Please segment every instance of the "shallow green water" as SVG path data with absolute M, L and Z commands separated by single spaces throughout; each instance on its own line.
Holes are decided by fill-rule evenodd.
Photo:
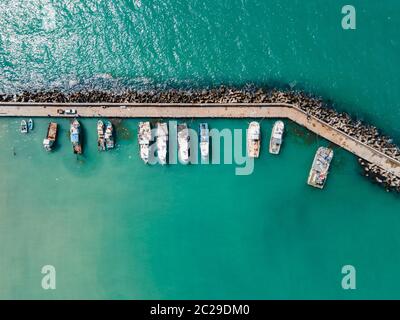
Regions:
M 386 192 L 363 178 L 354 156 L 335 148 L 335 156 L 326 189 L 322 192 L 308 187 L 305 183 L 315 150 L 319 145 L 328 143 L 289 123 L 282 154 L 274 158 L 265 152 L 272 121 L 262 121 L 264 149 L 251 176 L 235 176 L 235 165 L 144 166 L 138 158 L 136 120 L 124 120 L 118 131 L 118 149 L 108 153 L 97 153 L 95 120 L 84 120 L 86 143 L 84 156 L 77 159 L 72 153 L 67 134 L 68 122 L 62 119 L 58 149 L 52 154 L 45 153 L 41 145 L 48 123 L 47 119 L 36 120 L 35 131 L 23 137 L 18 131 L 19 119 L 0 119 L 0 298 L 326 298 L 399 298 L 400 276 L 398 271 L 400 235 L 399 197 Z M 23 89 L 60 87 L 68 89 L 158 85 L 193 86 L 247 83 L 288 83 L 334 100 L 338 107 L 371 121 L 399 139 L 400 72 L 398 31 L 400 6 L 397 1 L 352 1 L 357 9 L 357 31 L 342 31 L 340 1 L 219 1 L 142 1 L 140 8 L 129 1 L 86 1 L 82 2 L 38 0 L 28 2 L 4 0 L 0 7 L 0 92 L 13 92 Z M 341 290 L 341 267 L 348 263 L 357 268 L 357 291 Z M 41 287 L 41 267 L 50 264 L 57 269 L 57 290 L 44 291 Z M 209 120 L 211 128 L 246 128 L 248 121 Z M 195 120 L 189 126 L 198 127 Z

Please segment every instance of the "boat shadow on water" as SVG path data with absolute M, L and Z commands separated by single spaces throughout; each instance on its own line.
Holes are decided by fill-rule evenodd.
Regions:
M 113 118 L 108 120 L 113 124 L 114 128 L 114 132 L 115 146 L 117 147 L 117 138 L 119 139 L 118 140 L 127 141 L 132 140 L 133 135 L 131 129 L 127 126 L 126 125 L 126 119 L 121 119 Z
M 314 133 L 313 133 L 297 124 L 289 121 L 288 123 L 287 121 L 287 132 L 285 135 L 293 137 L 295 137 L 297 142 L 303 143 L 304 144 L 308 146 L 312 145 L 318 142 L 318 136 Z

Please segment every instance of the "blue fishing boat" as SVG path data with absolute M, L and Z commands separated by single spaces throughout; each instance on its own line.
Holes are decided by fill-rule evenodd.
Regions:
M 70 126 L 70 138 L 73 148 L 73 152 L 76 154 L 82 154 L 82 147 L 80 135 L 80 124 L 77 119 L 74 119 Z
M 34 124 L 32 119 L 29 119 L 28 122 L 28 127 L 29 131 L 32 131 L 34 127 Z

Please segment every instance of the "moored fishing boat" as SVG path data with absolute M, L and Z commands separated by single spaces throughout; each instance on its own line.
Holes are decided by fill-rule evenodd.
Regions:
M 98 149 L 99 151 L 103 151 L 106 149 L 105 144 L 104 128 L 104 124 L 103 121 L 99 120 L 97 123 L 97 127 L 98 141 Z
M 252 121 L 249 125 L 247 132 L 247 148 L 248 156 L 251 158 L 259 158 L 261 140 L 260 129 L 260 125 L 258 122 Z
M 32 131 L 34 127 L 34 124 L 32 119 L 29 119 L 28 122 L 28 127 L 29 131 Z
M 113 149 L 115 145 L 114 140 L 114 129 L 112 124 L 109 120 L 106 125 L 105 137 L 106 147 L 108 150 Z
M 139 122 L 139 126 L 138 139 L 140 150 L 140 156 L 143 161 L 147 164 L 149 160 L 149 156 L 150 142 L 152 138 L 150 122 Z
M 208 124 L 206 123 L 201 123 L 199 126 L 199 139 L 201 158 L 203 159 L 207 159 L 209 156 L 209 131 Z
M 49 124 L 46 137 L 43 141 L 43 146 L 45 150 L 49 152 L 52 151 L 52 150 L 57 138 L 57 133 L 58 127 L 57 123 L 53 123 L 53 122 Z
M 28 129 L 27 122 L 24 120 L 22 120 L 20 124 L 20 132 L 23 133 L 28 133 Z
M 186 123 L 183 123 L 178 125 L 177 129 L 178 139 L 178 157 L 181 163 L 184 164 L 188 164 L 189 162 L 189 158 L 190 148 L 189 144 L 190 140 L 190 137 L 187 125 Z
M 272 154 L 279 154 L 283 140 L 284 127 L 284 123 L 283 122 L 279 120 L 280 121 L 276 121 L 272 129 L 271 137 L 270 139 L 269 152 Z
M 317 151 L 315 156 L 313 162 L 309 175 L 308 180 L 308 184 L 314 187 L 322 189 L 324 187 L 327 177 L 329 169 L 333 156 L 333 150 L 329 148 L 324 147 L 320 147 Z
M 80 124 L 77 119 L 75 119 L 71 122 L 70 129 L 70 138 L 73 148 L 73 152 L 76 154 L 82 154 L 81 134 L 80 129 Z
M 168 124 L 166 123 L 157 123 L 157 142 L 156 140 L 157 146 L 157 154 L 160 164 L 164 165 L 165 164 L 167 163 L 167 159 L 168 139 Z

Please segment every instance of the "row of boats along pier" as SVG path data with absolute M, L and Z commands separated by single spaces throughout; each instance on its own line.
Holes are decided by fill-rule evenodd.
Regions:
M 128 87 L 120 92 L 91 90 L 69 92 L 51 91 L 23 92 L 19 94 L 0 94 L 0 117 L 59 117 L 58 108 L 79 107 L 79 116 L 95 118 L 233 118 L 269 118 L 288 119 L 300 125 L 357 156 L 366 176 L 389 191 L 400 191 L 400 147 L 395 144 L 393 139 L 374 126 L 343 111 L 336 110 L 331 101 L 325 101 L 320 97 L 302 91 L 249 84 L 239 88 L 223 86 L 206 88 L 182 89 L 151 88 L 136 90 Z
M 308 184 L 314 187 L 322 189 L 325 184 L 331 162 L 333 158 L 333 152 L 330 148 L 320 147 L 317 151 L 308 178 Z M 151 123 L 148 121 L 141 121 L 138 125 L 138 140 L 140 156 L 144 163 L 148 164 L 150 153 L 150 145 L 153 140 Z M 113 124 L 108 120 L 105 124 L 102 120 L 98 120 L 97 125 L 97 142 L 99 151 L 104 151 L 114 149 L 115 145 L 114 130 Z M 167 164 L 169 131 L 167 122 L 158 122 L 155 124 L 157 156 L 161 165 Z M 185 123 L 180 123 L 177 127 L 178 158 L 182 164 L 189 164 L 190 160 L 190 137 L 188 125 Z M 252 121 L 247 130 L 247 154 L 249 158 L 259 158 L 261 147 L 261 130 L 260 123 L 256 121 Z M 282 146 L 285 126 L 283 121 L 279 120 L 274 123 L 271 134 L 269 146 L 269 152 L 275 155 L 279 155 Z M 201 158 L 207 160 L 210 155 L 210 132 L 208 123 L 200 123 L 198 130 L 199 134 L 199 145 Z M 70 124 L 70 139 L 74 154 L 83 154 L 81 124 L 75 117 Z M 44 149 L 49 152 L 53 150 L 57 137 L 58 125 L 55 121 L 48 124 L 47 134 L 43 142 Z M 24 120 L 21 121 L 21 133 L 28 133 L 28 129 L 33 131 L 33 122 L 30 118 L 28 123 Z

